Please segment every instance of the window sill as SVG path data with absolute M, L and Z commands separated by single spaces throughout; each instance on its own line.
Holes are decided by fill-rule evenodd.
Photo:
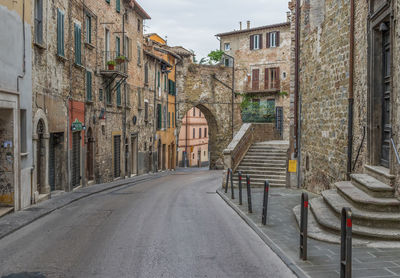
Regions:
M 117 108 L 119 108 L 120 109 L 124 107 L 122 105 L 118 105 L 117 103 Z
M 139 112 L 140 111 L 144 110 L 144 108 L 142 107 L 138 107 Z
M 69 60 L 64 56 L 62 56 L 58 54 L 56 54 L 56 57 L 62 62 L 66 62 Z
M 86 104 L 91 105 L 95 104 L 94 103 L 94 101 L 92 100 L 86 100 Z
M 45 45 L 44 44 L 40 44 L 36 42 L 32 43 L 38 48 L 42 50 L 46 50 L 47 49 Z
M 84 66 L 80 64 L 74 63 L 74 66 L 79 69 L 81 70 L 85 70 L 85 67 Z
M 87 48 L 91 49 L 91 50 L 95 48 L 95 46 L 91 43 L 86 42 L 84 43 Z
M 29 152 L 25 152 L 27 153 L 20 153 L 20 156 L 23 157 L 27 157 L 29 154 Z
M 112 107 L 114 105 L 111 103 L 107 103 L 106 106 L 108 107 Z

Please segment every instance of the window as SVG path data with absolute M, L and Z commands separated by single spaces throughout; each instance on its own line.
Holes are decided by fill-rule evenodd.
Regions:
M 226 51 L 230 51 L 231 50 L 230 43 L 225 43 L 224 46 L 224 50 Z
M 87 43 L 91 44 L 92 42 L 92 31 L 91 16 L 87 14 L 86 17 L 86 43 Z
M 163 110 L 163 128 L 166 129 L 167 125 L 167 109 L 166 105 L 164 105 Z
M 64 49 L 64 13 L 58 9 L 57 12 L 57 53 L 58 55 L 63 57 L 65 56 Z
M 106 55 L 106 59 L 105 63 L 106 62 L 110 61 L 110 31 L 107 29 L 105 29 L 105 49 Z
M 34 20 L 35 42 L 38 44 L 43 44 L 43 0 L 35 0 L 35 9 L 34 14 L 35 18 Z
M 171 126 L 171 114 L 172 113 L 168 112 L 168 128 L 172 127 Z
M 161 74 L 158 70 L 157 83 L 157 88 L 160 88 L 161 76 Z
M 256 35 L 254 35 L 250 36 L 250 50 L 255 50 L 262 49 L 262 35 L 260 34 Z
M 193 140 L 195 137 L 195 128 L 193 128 Z
M 137 21 L 137 31 L 140 32 L 141 30 L 141 21 L 139 18 Z
M 277 47 L 279 46 L 280 36 L 280 32 L 269 32 L 271 33 L 267 33 L 267 48 L 272 48 Z
M 224 61 L 225 66 L 228 67 L 230 66 L 230 59 L 229 58 L 225 58 Z
M 146 100 L 144 104 L 145 110 L 145 122 L 148 122 L 148 116 L 149 112 L 148 114 L 149 110 L 148 112 L 149 108 L 149 104 Z
M 116 53 L 116 57 L 120 56 L 120 39 L 117 35 L 116 40 L 116 50 L 115 48 Z
M 104 0 L 109 4 L 110 4 L 110 0 Z
M 208 137 L 207 128 L 205 128 L 204 135 L 204 137 L 208 138 L 206 137 Z
M 119 14 L 121 8 L 120 5 L 120 0 L 116 0 L 116 10 Z
M 127 106 L 130 106 L 130 92 L 131 90 L 129 84 L 125 83 L 124 88 L 125 91 L 123 92 L 127 92 L 125 94 L 125 102 Z M 140 88 L 138 88 L 138 91 L 140 91 Z
M 88 71 L 86 71 L 86 93 L 87 101 L 92 101 L 92 72 Z
M 79 24 L 75 23 L 75 29 L 74 27 L 75 35 L 75 64 L 79 65 L 83 64 L 81 62 L 81 27 Z
M 137 88 L 138 98 L 138 107 L 141 108 L 142 108 L 142 93 L 141 88 Z
M 141 64 L 141 46 L 139 45 L 137 45 L 137 65 L 140 66 Z
M 196 108 L 193 108 L 193 117 L 197 116 L 196 115 Z
M 149 74 L 148 76 L 149 72 L 149 68 L 147 63 L 146 62 L 144 70 L 145 74 L 144 78 L 145 80 L 144 79 L 145 84 L 148 84 L 149 80 Z
M 103 93 L 103 89 L 99 89 L 99 101 L 103 101 L 103 96 L 104 98 Z
M 157 129 L 161 129 L 162 127 L 162 111 L 161 104 L 157 104 Z
M 265 69 L 265 89 L 280 89 L 280 77 L 279 68 L 269 68 Z
M 117 106 L 121 106 L 122 103 L 121 98 L 121 87 L 119 84 L 116 89 L 117 105 Z
M 172 128 L 175 128 L 175 115 L 173 111 L 172 114 Z
M 131 40 L 126 36 L 124 36 L 124 56 L 129 60 L 130 60 L 132 56 L 131 49 Z
M 109 106 L 110 105 L 112 104 L 112 100 L 111 91 L 110 87 L 107 87 L 106 92 L 106 102 Z
M 202 128 L 199 128 L 199 138 L 202 138 Z
M 165 73 L 164 78 L 164 90 L 167 91 L 167 76 Z

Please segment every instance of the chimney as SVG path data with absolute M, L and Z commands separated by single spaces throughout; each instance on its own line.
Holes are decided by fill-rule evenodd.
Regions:
M 248 19 L 247 24 L 247 29 L 250 29 L 250 21 Z
M 242 30 L 242 22 L 240 20 L 239 24 L 240 26 L 240 30 Z
M 288 11 L 287 14 L 287 22 L 290 22 L 291 20 L 291 12 Z

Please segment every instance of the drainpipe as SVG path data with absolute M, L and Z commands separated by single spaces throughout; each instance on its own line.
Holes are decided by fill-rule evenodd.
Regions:
M 128 175 L 128 174 L 125 170 L 129 171 L 126 166 L 127 165 L 126 146 L 126 137 L 127 130 L 126 126 L 127 112 L 127 94 L 126 89 L 127 91 L 126 85 L 126 81 L 124 81 L 124 108 L 123 127 L 123 144 L 124 162 L 124 180 Z M 127 14 L 127 11 L 125 10 L 122 16 L 122 52 L 124 56 L 125 54 L 125 18 Z M 127 70 L 126 65 L 126 63 L 124 63 L 124 69 Z
M 352 161 L 353 139 L 353 125 L 354 117 L 353 119 L 354 107 L 354 89 L 353 85 L 354 77 L 354 33 L 355 25 L 354 27 L 355 21 L 355 1 L 351 0 L 350 3 L 350 42 L 349 75 L 348 110 L 348 142 L 347 165 L 347 178 L 350 179 L 350 175 L 352 171 Z
M 297 159 L 298 163 L 297 168 L 297 187 L 300 188 L 301 182 L 300 166 L 301 162 L 301 150 L 300 145 L 301 131 L 299 127 L 301 119 L 301 103 L 299 100 L 299 87 L 300 83 L 299 76 L 300 54 L 300 16 L 301 18 L 300 0 L 296 0 L 296 6 L 295 11 L 296 15 L 295 26 L 295 77 L 294 100 L 294 135 L 293 133 L 294 139 L 294 155 Z
M 153 140 L 154 144 L 158 147 L 158 143 L 154 142 L 156 138 L 157 130 L 157 104 L 156 100 L 157 92 L 157 60 L 153 58 L 154 60 L 154 73 L 155 71 L 154 78 L 154 105 L 153 112 L 154 116 L 153 119 L 155 120 L 153 125 L 153 129 L 154 133 Z M 154 172 L 158 172 L 158 153 L 161 150 L 157 149 L 157 165 L 154 165 L 154 158 L 153 156 L 153 162 L 152 160 L 153 166 L 157 166 L 157 167 L 157 171 L 153 171 Z M 154 152 L 155 148 L 154 146 L 153 153 L 154 155 Z M 156 169 L 156 167 L 154 167 L 154 170 Z

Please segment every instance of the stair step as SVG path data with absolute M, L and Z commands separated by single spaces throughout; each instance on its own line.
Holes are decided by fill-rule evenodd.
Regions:
M 341 215 L 341 211 L 343 207 L 348 207 L 352 209 L 353 221 L 359 225 L 380 227 L 395 228 L 400 228 L 400 213 L 386 212 L 380 212 L 361 210 L 353 205 L 340 195 L 338 193 L 336 190 L 328 190 L 321 192 L 322 196 L 327 204 L 331 207 L 338 217 Z
M 389 197 L 394 197 L 394 188 L 382 182 L 367 174 L 352 174 L 351 176 L 353 184 L 365 192 L 375 197 L 382 197 L 380 198 Z
M 246 158 L 246 157 L 241 161 L 246 162 L 256 162 L 261 163 L 265 162 L 276 163 L 282 163 L 286 164 L 286 160 L 280 159 L 282 158 L 278 158 L 270 159 L 272 158 L 266 159 L 260 159 Z
M 394 182 L 395 176 L 390 174 L 390 170 L 389 169 L 382 166 L 378 166 L 364 165 L 365 173 L 370 175 L 380 181 L 388 185 L 393 186 L 394 186 Z
M 286 176 L 286 172 L 285 170 L 275 171 L 254 170 L 245 170 L 241 171 L 239 170 L 242 174 L 242 176 L 247 174 L 251 176 L 259 175 L 266 176 Z M 233 175 L 237 176 L 238 174 L 238 172 L 234 172 L 236 173 Z
M 340 233 L 341 227 L 341 222 L 339 217 L 337 217 L 327 204 L 324 201 L 322 197 L 318 197 L 311 200 L 310 203 L 311 209 L 314 216 L 319 225 L 323 226 L 323 227 L 336 232 L 336 233 Z M 363 237 L 373 238 L 377 239 L 394 240 L 400 240 L 400 229 L 386 229 L 379 227 L 377 228 L 358 225 L 355 223 L 353 223 L 352 230 L 353 235 L 357 235 Z
M 391 212 L 396 212 L 400 211 L 400 201 L 395 198 L 378 198 L 370 195 L 361 190 L 355 186 L 351 182 L 346 181 L 335 183 L 335 185 L 341 195 L 356 206 L 362 209 L 371 210 Z
M 245 155 L 244 159 L 248 159 L 263 160 L 261 161 L 268 160 L 280 160 L 285 161 L 286 159 L 286 157 L 284 156 L 266 155 L 252 155 L 246 154 L 248 155 Z

